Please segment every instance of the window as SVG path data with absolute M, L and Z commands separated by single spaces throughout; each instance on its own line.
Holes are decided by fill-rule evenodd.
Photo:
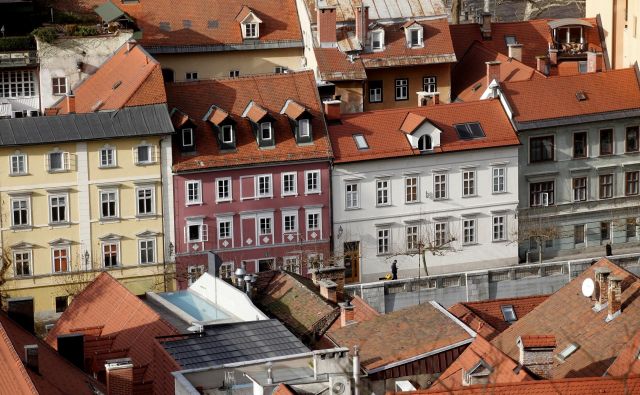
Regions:
M 62 313 L 67 309 L 68 305 L 68 296 L 56 296 L 55 299 L 55 309 L 56 313 Z
M 151 264 L 155 263 L 155 239 L 143 239 L 138 241 L 139 249 L 139 264 Z
M 219 219 L 218 222 L 218 238 L 221 239 L 228 239 L 232 238 L 232 220 L 230 219 Z
M 441 246 L 445 245 L 448 241 L 447 232 L 448 232 L 447 227 L 447 223 L 445 222 L 436 222 L 434 226 L 434 241 L 436 246 Z
M 284 196 L 297 195 L 297 172 L 291 172 L 289 173 L 282 173 L 282 195 Z
M 640 171 L 625 172 L 625 195 L 629 196 L 632 195 L 638 195 L 639 191 Z
M 116 166 L 116 156 L 115 149 L 111 147 L 105 147 L 100 149 L 100 167 L 104 168 L 107 167 L 112 167 Z
M 182 130 L 182 143 L 183 147 L 192 147 L 194 146 L 194 142 L 193 129 L 191 128 L 185 128 L 183 129 Z
M 371 44 L 372 50 L 378 50 L 382 49 L 384 44 L 383 40 L 384 38 L 383 31 L 373 31 L 371 34 Z
M 387 179 L 383 180 L 376 180 L 376 203 L 378 206 L 389 205 L 390 203 L 390 180 Z
M 570 343 L 567 347 L 560 352 L 556 357 L 562 362 L 563 362 L 579 348 L 579 345 L 575 343 Z
M 256 23 L 245 23 L 244 26 L 245 38 L 257 38 L 258 36 L 258 24 Z
M 406 227 L 407 246 L 407 251 L 417 251 L 419 246 L 418 245 L 418 226 L 414 225 L 411 225 Z
M 632 152 L 638 152 L 640 144 L 639 143 L 639 126 L 626 127 L 626 135 L 625 152 L 629 153 Z
M 98 193 L 100 194 L 101 215 L 101 219 L 117 218 L 118 214 L 118 194 L 117 190 L 102 190 Z
M 29 70 L 9 70 L 9 71 L 0 71 L 0 97 L 6 98 L 34 97 L 36 94 L 35 85 L 35 75 L 33 71 Z
M 102 253 L 103 267 L 107 268 L 116 267 L 119 265 L 118 252 L 118 242 L 106 242 L 102 244 Z
M 504 241 L 507 239 L 506 234 L 506 216 L 502 215 L 498 216 L 493 216 L 493 241 Z
M 377 234 L 377 251 L 379 255 L 384 254 L 388 254 L 390 250 L 389 251 L 390 245 L 390 229 L 386 228 L 384 229 L 378 229 Z
M 463 219 L 463 244 L 476 244 L 476 219 Z
M 408 100 L 408 79 L 396 79 L 395 82 L 395 99 L 396 101 L 403 100 Z
M 15 268 L 15 276 L 32 276 L 31 261 L 31 251 L 13 251 L 13 260 Z
M 423 91 L 425 92 L 434 93 L 438 91 L 437 88 L 437 77 L 435 76 L 426 76 L 424 77 L 423 78 Z
M 53 78 L 52 79 L 52 94 L 55 95 L 65 95 L 67 92 L 66 77 L 55 77 Z
M 12 226 L 17 227 L 30 225 L 30 199 L 27 197 L 20 198 L 11 198 L 12 216 Z
M 185 242 L 203 242 L 208 241 L 208 226 L 202 223 L 202 219 L 198 220 L 191 220 L 187 221 L 187 225 L 185 229 Z
M 418 47 L 422 46 L 422 30 L 420 29 L 413 29 L 409 31 L 410 39 L 410 46 L 413 47 Z
M 405 177 L 405 203 L 414 203 L 418 201 L 418 177 L 415 176 L 411 177 Z
M 62 171 L 69 170 L 69 152 L 64 152 L 54 151 L 56 152 L 51 152 L 47 155 L 48 171 L 51 172 L 57 172 Z
M 229 73 L 229 77 L 235 78 L 240 76 L 240 71 L 238 70 L 230 70 Z
M 473 196 L 476 194 L 475 187 L 475 183 L 476 171 L 462 171 L 463 183 L 463 196 L 466 197 Z
M 536 137 L 530 139 L 530 157 L 529 159 L 530 163 L 542 162 L 547 161 L 554 161 L 554 136 L 545 136 L 543 137 Z
M 56 247 L 57 248 L 52 248 L 53 270 L 54 273 L 67 272 L 70 270 L 70 265 L 69 248 L 65 247 L 60 248 Z
M 150 164 L 155 162 L 155 159 L 153 157 L 153 147 L 150 145 L 141 145 L 135 148 L 135 163 L 138 165 Z
M 588 69 L 588 65 L 587 61 L 579 61 L 577 62 L 578 66 L 578 70 L 579 74 L 583 74 L 587 73 Z
M 233 126 L 231 125 L 225 125 L 221 127 L 222 138 L 222 142 L 226 144 L 233 143 Z
M 518 43 L 515 35 L 505 35 L 504 37 L 505 43 L 507 47 L 511 44 L 516 44 Z
M 599 198 L 602 199 L 613 198 L 613 174 L 608 174 L 604 175 L 599 175 Z
M 492 170 L 492 191 L 495 195 L 495 193 L 502 193 L 506 192 L 506 179 L 505 174 L 507 169 L 503 167 L 493 167 Z
M 291 257 L 284 257 L 284 262 L 283 269 L 286 271 L 292 272 L 294 273 L 301 274 L 301 267 L 299 258 L 294 256 L 289 256 Z
M 637 231 L 637 220 L 634 216 L 634 218 L 627 218 L 626 221 L 626 236 L 627 240 L 629 240 L 636 239 Z
M 382 102 L 383 100 L 383 82 L 381 81 L 369 81 L 369 102 L 372 103 Z
M 517 320 L 516 314 L 514 309 L 512 305 L 504 305 L 500 307 L 503 315 L 504 321 L 511 323 Z
M 555 181 L 546 181 L 544 182 L 530 183 L 530 207 L 541 206 L 546 206 L 554 204 L 554 191 Z
M 454 125 L 454 129 L 455 128 L 460 139 L 466 140 L 485 137 L 484 131 L 480 123 L 476 122 L 468 122 L 470 123 L 458 124 Z
M 354 134 L 353 137 L 357 147 L 359 151 L 360 150 L 364 150 L 369 148 L 366 138 L 361 134 Z
M 66 223 L 68 220 L 67 200 L 68 201 L 67 195 L 49 195 L 50 217 L 50 223 L 54 224 L 59 223 Z
M 438 200 L 447 198 L 447 174 L 434 174 L 434 199 Z
M 218 202 L 224 202 L 232 200 L 232 189 L 231 178 L 220 178 L 216 180 L 216 191 L 217 189 L 216 200 Z
M 259 234 L 262 235 L 268 235 L 272 234 L 272 219 L 269 217 L 263 217 L 259 218 Z
M 262 175 L 257 177 L 258 181 L 258 187 L 257 189 L 258 193 L 258 197 L 271 197 L 272 195 L 272 186 L 271 188 L 272 182 L 272 176 L 270 175 Z
M 10 175 L 25 175 L 27 172 L 27 158 L 25 154 L 17 153 L 10 156 Z
M 152 187 L 141 187 L 137 189 L 137 215 L 150 215 L 155 214 L 155 200 L 154 195 L 155 189 Z
M 611 222 L 601 222 L 600 225 L 600 229 L 601 241 L 610 241 L 611 239 Z
M 306 183 L 305 186 L 305 194 L 311 194 L 320 193 L 321 191 L 320 170 L 314 170 L 312 171 L 306 171 L 305 174 Z
M 234 266 L 234 262 L 226 262 L 222 263 L 219 269 L 219 277 L 222 279 L 229 279 L 233 277 L 235 267 Z
M 272 133 L 271 122 L 264 122 L 260 124 L 261 138 L 263 140 L 271 140 L 272 136 Z
M 354 209 L 359 208 L 359 184 L 355 183 L 345 183 L 346 206 L 347 209 Z
M 186 181 L 185 185 L 186 193 L 186 199 L 187 205 L 196 204 L 202 204 L 201 189 L 201 180 L 192 180 L 190 181 Z
M 297 222 L 297 214 L 295 213 L 283 213 L 283 222 L 284 226 L 283 226 L 285 234 L 286 233 L 297 232 L 297 227 L 298 229 Z
M 186 79 L 187 81 L 191 81 L 198 80 L 198 72 L 186 72 Z
M 307 215 L 307 230 L 310 231 L 314 230 L 318 232 L 321 228 L 321 215 L 320 211 L 314 211 L 312 212 L 308 212 Z
M 575 225 L 574 228 L 574 244 L 583 244 L 585 241 L 585 227 L 584 223 L 579 225 Z
M 600 155 L 613 155 L 613 129 L 606 129 L 600 131 Z
M 421 152 L 431 150 L 433 149 L 431 137 L 428 135 L 422 135 L 418 140 L 418 148 Z
M 288 68 L 283 66 L 276 66 L 274 69 L 274 73 L 277 74 L 283 74 L 288 72 Z
M 201 277 L 204 272 L 204 266 L 200 265 L 198 266 L 189 266 L 188 269 L 188 283 L 189 287 L 191 285 Z
M 573 178 L 572 182 L 573 186 L 573 202 L 587 201 L 587 177 L 580 177 L 578 178 Z
M 586 158 L 588 154 L 587 153 L 588 142 L 587 137 L 587 132 L 578 132 L 573 134 L 573 158 Z
M 299 137 L 309 137 L 310 135 L 310 128 L 311 128 L 309 119 L 301 119 L 298 121 L 298 125 Z

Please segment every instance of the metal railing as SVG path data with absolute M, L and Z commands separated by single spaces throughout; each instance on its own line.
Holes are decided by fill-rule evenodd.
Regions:
M 36 66 L 38 63 L 37 51 L 25 50 L 20 51 L 14 51 L 0 52 L 0 67 L 17 67 L 32 66 Z

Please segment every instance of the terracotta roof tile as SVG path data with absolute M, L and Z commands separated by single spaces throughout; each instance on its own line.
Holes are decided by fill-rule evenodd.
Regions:
M 640 88 L 635 69 L 630 68 L 605 72 L 553 77 L 528 81 L 508 82 L 503 84 L 503 91 L 507 97 L 513 111 L 515 120 L 521 123 L 549 119 L 554 119 L 575 116 L 620 111 L 640 108 Z M 580 91 L 585 93 L 586 100 L 578 100 L 576 94 Z
M 365 69 L 360 60 L 350 60 L 348 56 L 336 48 L 313 48 L 316 58 L 321 79 L 325 81 L 348 80 L 363 80 L 367 79 Z
M 604 258 L 586 270 L 580 275 L 548 298 L 525 316 L 514 323 L 492 341 L 493 345 L 499 348 L 513 359 L 518 358 L 519 350 L 516 341 L 519 336 L 534 334 L 554 335 L 557 343 L 556 353 L 563 351 L 567 346 L 574 343 L 579 347 L 562 362 L 554 358 L 554 364 L 551 371 L 551 378 L 602 376 L 631 339 L 640 329 L 640 300 L 636 298 L 640 290 L 640 279 Z M 581 288 L 582 282 L 587 278 L 594 278 L 595 268 L 609 267 L 611 275 L 623 278 L 622 305 L 622 313 L 611 322 L 605 322 L 607 308 L 597 313 L 592 310 L 594 303 L 590 298 L 582 297 Z
M 633 337 L 622 349 L 613 363 L 607 371 L 607 375 L 619 377 L 634 375 L 640 375 L 640 330 Z
M 556 339 L 554 335 L 534 335 L 528 334 L 519 336 L 518 341 L 526 348 L 554 348 L 557 346 Z
M 196 154 L 190 153 L 184 156 L 176 147 L 173 160 L 175 171 L 184 171 L 240 165 L 314 159 L 329 159 L 332 154 L 313 72 L 305 72 L 244 77 L 230 79 L 212 80 L 167 84 L 167 92 L 170 108 L 177 108 L 194 120 L 195 130 Z M 250 121 L 240 117 L 251 100 L 267 111 L 274 120 L 275 149 L 259 149 Z M 213 104 L 229 113 L 236 123 L 237 147 L 235 151 L 220 151 L 212 124 L 202 120 Z M 287 99 L 292 99 L 306 108 L 312 117 L 311 121 L 313 140 L 313 144 L 297 146 L 288 117 L 279 113 Z
M 263 108 L 259 105 L 252 101 L 249 104 L 245 117 L 256 123 L 259 123 L 268 113 L 268 111 Z
M 360 348 L 361 366 L 368 371 L 406 360 L 410 358 L 466 341 L 471 341 L 472 337 L 461 325 L 430 303 L 427 303 L 375 317 L 369 320 L 344 327 L 326 334 L 337 346 L 352 348 L 357 344 Z
M 45 339 L 53 348 L 57 347 L 57 336 L 80 331 L 84 328 L 91 327 L 102 327 L 100 334 L 101 338 L 113 337 L 113 342 L 109 345 L 109 350 L 125 350 L 125 354 L 132 358 L 133 363 L 138 366 L 151 364 L 153 360 L 153 345 L 155 336 L 173 335 L 178 334 L 177 330 L 159 316 L 156 312 L 107 273 L 103 272 L 80 293 L 76 296 Z M 145 381 L 153 380 L 154 369 L 148 369 L 145 374 Z M 99 353 L 96 357 L 101 360 L 103 359 Z
M 29 375 L 4 327 L 0 325 L 0 362 L 3 368 L 0 371 L 0 383 L 2 390 L 8 394 L 39 394 Z
M 350 303 L 353 307 L 354 315 L 354 319 L 350 324 L 361 322 L 368 321 L 382 315 L 372 307 L 364 300 L 358 296 L 354 296 L 350 301 Z M 333 324 L 329 330 L 331 332 L 341 328 L 341 320 L 337 319 Z M 324 348 L 329 348 L 333 345 L 328 345 Z
M 400 128 L 401 131 L 405 133 L 410 134 L 414 132 L 426 119 L 424 116 L 410 112 L 407 115 Z
M 441 131 L 441 146 L 435 150 L 435 154 L 457 151 L 518 145 L 519 141 L 503 109 L 497 100 L 487 100 L 478 102 L 460 103 L 403 109 L 380 110 L 342 116 L 341 123 L 329 127 L 336 163 L 421 155 L 418 150 L 411 147 L 404 133 L 400 129 L 407 115 L 411 113 L 424 117 Z M 484 130 L 487 137 L 468 140 L 460 139 L 453 125 L 467 122 L 479 122 Z M 353 138 L 353 134 L 363 134 L 370 149 L 358 150 Z
M 230 117 L 229 113 L 223 110 L 216 106 L 212 106 L 209 117 L 206 120 L 216 125 L 220 125 L 223 122 Z
M 293 120 L 297 120 L 301 116 L 307 111 L 305 107 L 296 102 L 292 100 L 288 100 L 285 105 L 281 111 L 283 113 Z

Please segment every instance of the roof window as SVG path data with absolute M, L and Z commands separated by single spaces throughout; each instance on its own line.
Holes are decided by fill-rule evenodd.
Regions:
M 580 91 L 576 92 L 576 97 L 578 101 L 586 101 L 587 99 L 586 93 L 583 91 Z
M 365 136 L 361 134 L 354 134 L 353 137 L 356 145 L 359 150 L 369 149 L 368 141 L 367 143 Z
M 479 138 L 485 137 L 485 134 L 479 122 L 471 122 L 473 123 L 468 123 L 453 125 L 458 133 L 459 137 L 464 140 Z
M 509 323 L 511 323 L 517 320 L 517 317 L 514 309 L 512 305 L 504 305 L 500 307 L 503 315 L 504 320 Z
M 507 46 L 511 44 L 516 44 L 518 43 L 515 35 L 505 35 L 504 37 L 505 43 Z
M 170 22 L 159 22 L 159 26 L 160 30 L 168 32 L 171 31 L 171 26 Z
M 579 345 L 575 343 L 570 343 L 567 347 L 563 349 L 560 353 L 556 355 L 556 357 L 559 361 L 563 362 L 576 351 L 579 347 Z

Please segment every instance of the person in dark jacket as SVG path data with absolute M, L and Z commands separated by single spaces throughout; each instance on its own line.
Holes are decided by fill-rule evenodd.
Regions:
M 396 280 L 398 278 L 397 275 L 397 270 L 398 272 L 397 265 L 397 260 L 394 260 L 391 266 L 392 280 Z

